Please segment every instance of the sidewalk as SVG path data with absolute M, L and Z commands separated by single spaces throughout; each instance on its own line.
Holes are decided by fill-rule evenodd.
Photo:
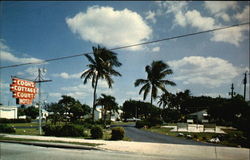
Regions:
M 249 160 L 249 149 L 243 148 L 226 147 L 204 146 L 185 145 L 154 143 L 137 142 L 119 141 L 92 140 L 91 139 L 69 138 L 56 137 L 38 136 L 15 135 L 0 134 L 1 135 L 5 135 L 5 137 L 16 138 L 28 139 L 41 140 L 48 140 L 68 142 L 74 142 L 102 144 L 94 148 L 105 150 L 109 150 L 127 152 L 133 152 L 138 154 L 153 155 L 159 155 L 168 157 L 173 158 L 179 156 L 187 157 L 191 157 L 195 159 L 208 159 L 233 160 L 237 159 L 238 160 Z

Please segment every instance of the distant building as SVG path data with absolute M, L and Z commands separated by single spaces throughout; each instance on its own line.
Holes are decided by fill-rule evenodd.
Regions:
M 111 120 L 112 121 L 116 121 L 117 119 L 121 120 L 121 116 L 123 112 L 123 111 L 119 109 L 117 114 L 117 112 L 112 113 Z
M 96 108 L 96 110 L 94 112 L 94 119 L 95 121 L 101 119 L 102 117 L 102 109 L 100 108 Z
M 42 111 L 42 116 L 41 114 L 42 119 L 46 119 L 48 117 L 49 113 L 49 112 L 44 109 L 40 110 Z M 38 117 L 35 119 L 39 119 L 39 115 Z
M 17 115 L 18 110 L 16 106 L 0 106 L 0 118 L 12 119 L 16 119 L 18 118 Z
M 197 119 L 199 123 L 200 122 L 208 122 L 208 116 L 207 109 L 205 109 L 203 110 L 189 114 L 188 117 L 194 117 L 194 119 Z

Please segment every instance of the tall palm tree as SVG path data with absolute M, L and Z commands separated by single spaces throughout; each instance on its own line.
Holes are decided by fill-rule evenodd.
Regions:
M 118 105 L 115 101 L 115 97 L 109 95 L 103 94 L 100 95 L 103 97 L 99 97 L 97 100 L 96 105 L 99 105 L 103 106 L 102 112 L 103 112 L 102 116 L 103 114 L 104 125 L 106 125 L 106 119 L 107 111 L 111 112 L 110 113 L 110 119 L 111 121 L 112 111 L 116 111 L 116 113 L 118 109 Z
M 169 85 L 173 86 L 177 85 L 173 82 L 169 80 L 165 80 L 164 78 L 168 75 L 173 73 L 173 72 L 167 64 L 162 61 L 154 61 L 150 64 L 152 65 L 147 65 L 145 68 L 146 73 L 147 71 L 147 79 L 137 79 L 134 84 L 135 86 L 136 87 L 140 85 L 143 85 L 139 92 L 140 95 L 144 90 L 144 94 L 143 99 L 145 100 L 147 96 L 151 89 L 151 106 L 154 98 L 155 100 L 157 97 L 157 93 L 159 88 L 160 89 L 164 92 L 167 92 L 166 87 L 164 86 Z
M 105 47 L 100 47 L 98 44 L 98 47 L 92 47 L 93 51 L 93 57 L 88 54 L 85 54 L 85 56 L 88 60 L 91 63 L 87 65 L 88 69 L 83 72 L 81 76 L 82 80 L 84 77 L 84 79 L 83 83 L 86 84 L 88 80 L 92 79 L 92 86 L 94 90 L 93 97 L 93 98 L 92 118 L 94 122 L 94 112 L 96 108 L 96 92 L 99 78 L 100 79 L 104 79 L 107 83 L 110 89 L 111 87 L 112 89 L 112 85 L 114 82 L 111 76 L 121 76 L 121 74 L 114 69 L 114 67 L 118 67 L 122 65 L 118 60 L 116 53 L 106 49 Z

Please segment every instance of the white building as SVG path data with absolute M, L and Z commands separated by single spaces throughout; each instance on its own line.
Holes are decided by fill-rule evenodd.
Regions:
M 49 112 L 44 109 L 40 110 L 42 111 L 41 116 L 42 119 L 46 119 L 48 117 L 49 113 Z M 39 119 L 39 115 L 38 117 L 35 119 Z
M 96 108 L 96 110 L 94 112 L 94 119 L 95 121 L 101 119 L 102 117 L 102 109 L 100 108 Z
M 0 118 L 12 119 L 16 119 L 18 118 L 17 116 L 17 112 L 18 110 L 16 106 L 0 106 Z
M 123 111 L 119 109 L 117 114 L 117 112 L 112 113 L 111 120 L 112 121 L 116 121 L 117 119 L 121 120 L 121 116 L 123 112 Z

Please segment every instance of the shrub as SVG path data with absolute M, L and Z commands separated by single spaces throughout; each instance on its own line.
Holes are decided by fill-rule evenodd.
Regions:
M 62 126 L 58 125 L 46 125 L 42 127 L 42 128 L 44 132 L 45 136 L 60 136 L 61 134 Z
M 152 117 L 147 120 L 149 127 L 150 127 L 158 125 L 162 125 L 163 123 L 164 122 L 160 119 L 155 117 Z
M 67 124 L 62 127 L 60 136 L 71 137 L 78 137 L 83 136 L 83 129 L 82 127 L 70 124 Z
M 113 128 L 112 129 L 112 135 L 111 139 L 114 140 L 122 140 L 124 137 L 125 132 L 123 127 L 115 127 Z
M 46 125 L 42 127 L 43 130 L 45 135 L 48 136 L 55 136 L 72 137 L 77 137 L 84 136 L 83 127 L 70 124 L 67 124 L 62 126 L 60 125 Z
M 149 126 L 149 122 L 145 121 L 136 121 L 136 128 L 141 128 L 145 126 Z
M 30 118 L 22 119 L 12 119 L 0 118 L 0 123 L 30 123 L 31 121 L 31 119 Z
M 15 129 L 12 127 L 11 127 L 6 124 L 0 124 L 0 133 L 15 133 Z
M 95 139 L 98 139 L 103 137 L 103 132 L 101 127 L 99 126 L 94 126 L 92 127 L 90 133 L 91 131 L 91 137 Z

